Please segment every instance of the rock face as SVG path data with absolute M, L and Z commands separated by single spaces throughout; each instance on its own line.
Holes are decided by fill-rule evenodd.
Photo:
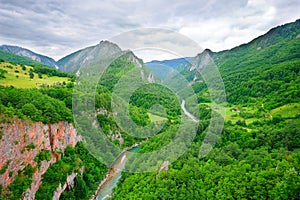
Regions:
M 169 163 L 170 165 L 169 161 L 164 161 L 158 171 L 157 176 L 156 174 L 156 178 L 157 180 L 159 176 L 162 171 L 168 172 L 169 168 Z
M 75 52 L 57 61 L 57 63 L 62 71 L 69 72 L 76 72 L 80 73 L 78 70 L 87 63 L 95 61 L 100 60 L 107 57 L 121 52 L 121 49 L 115 44 L 111 42 L 107 41 L 101 41 L 99 44 L 85 48 Z
M 38 164 L 33 160 L 41 150 L 51 150 L 51 158 L 49 162 L 45 160 L 41 162 L 41 166 L 34 172 L 33 181 L 30 188 L 28 188 L 24 195 L 23 199 L 34 199 L 36 192 L 41 184 L 42 176 L 47 170 L 51 164 L 56 162 L 60 157 L 57 151 L 65 149 L 67 145 L 71 145 L 74 147 L 81 138 L 77 134 L 75 128 L 70 124 L 66 122 L 60 122 L 56 124 L 44 124 L 40 122 L 31 122 L 17 119 L 13 119 L 11 123 L 0 123 L 0 129 L 2 137 L 0 141 L 0 170 L 4 166 L 8 164 L 6 171 L 0 175 L 0 183 L 3 187 L 3 191 L 5 194 L 5 188 L 13 182 L 19 170 L 21 170 L 30 163 L 34 168 Z
M 155 83 L 155 81 L 154 77 L 152 73 L 150 73 L 147 78 L 148 82 L 151 83 Z
M 58 187 L 54 193 L 52 200 L 59 200 L 60 195 L 64 192 L 64 190 L 68 189 L 69 190 L 74 187 L 74 179 L 75 179 L 77 175 L 78 174 L 73 172 L 72 174 L 67 176 L 67 179 L 64 185 L 62 187 L 61 182 Z

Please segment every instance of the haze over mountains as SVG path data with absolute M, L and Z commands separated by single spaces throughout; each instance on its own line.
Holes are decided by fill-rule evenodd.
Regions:
M 83 63 L 95 60 L 101 56 L 107 55 L 111 55 L 114 53 L 122 51 L 117 45 L 111 42 L 107 41 L 101 41 L 100 43 L 94 46 L 87 47 L 70 54 L 62 58 L 57 61 L 47 56 L 36 53 L 28 49 L 22 47 L 5 45 L 0 46 L 0 50 L 1 50 L 32 59 L 41 63 L 45 65 L 51 66 L 66 72 L 76 72 Z M 244 52 L 244 54 L 255 51 L 263 50 L 267 47 L 269 47 L 279 42 L 289 41 L 292 39 L 300 38 L 300 33 L 296 32 L 299 28 L 300 24 L 300 20 L 299 19 L 294 22 L 279 26 L 272 29 L 265 34 L 257 38 L 246 44 L 243 44 L 232 49 L 218 52 L 213 52 L 209 49 L 205 49 L 210 53 L 213 58 L 223 57 L 230 54 L 236 54 L 236 52 Z M 161 61 L 157 61 L 155 60 L 145 64 L 150 68 L 156 65 L 164 65 L 175 69 L 179 71 L 183 69 L 188 65 L 192 58 L 179 58 L 175 59 Z M 202 54 L 199 52 L 198 58 Z

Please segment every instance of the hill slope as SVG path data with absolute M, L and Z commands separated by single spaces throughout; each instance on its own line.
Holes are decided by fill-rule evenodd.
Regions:
M 155 171 L 150 173 L 123 173 L 117 187 L 113 190 L 112 199 L 298 199 L 300 195 L 300 167 L 299 163 L 300 153 L 300 80 L 299 76 L 300 66 L 300 19 L 295 22 L 277 27 L 251 42 L 232 49 L 220 52 L 213 52 L 206 50 L 194 58 L 191 65 L 187 66 L 181 73 L 187 78 L 197 94 L 199 105 L 194 109 L 199 109 L 199 126 L 197 134 L 189 149 L 176 161 L 170 164 L 162 173 L 159 168 Z M 228 103 L 228 109 L 223 131 L 216 144 L 206 157 L 200 157 L 199 152 L 204 146 L 204 138 L 208 132 L 211 114 L 218 111 L 218 104 L 210 100 L 209 91 L 200 73 L 204 69 L 210 70 L 211 64 L 206 62 L 207 54 L 211 57 L 219 70 L 224 82 Z M 141 145 L 138 152 L 151 152 L 165 146 L 167 141 L 172 139 L 171 134 L 160 133 Z M 201 62 L 201 69 L 197 72 L 196 67 Z M 127 162 L 137 162 L 133 159 Z
M 14 64 L 6 62 L 0 62 L 0 72 L 4 72 L 0 78 L 0 85 L 5 86 L 13 86 L 19 88 L 34 88 L 42 86 L 64 85 L 70 82 L 71 75 L 56 70 L 52 68 L 41 67 L 22 65 Z
M 189 81 L 202 80 L 201 75 L 195 70 L 195 66 L 203 61 L 203 55 L 208 53 L 211 57 L 221 73 L 226 88 L 227 99 L 229 103 L 253 103 L 257 102 L 261 103 L 265 102 L 269 108 L 274 108 L 287 103 L 298 101 L 300 96 L 299 91 L 300 79 L 299 81 L 300 59 L 300 20 L 297 20 L 296 22 L 277 27 L 272 29 L 266 34 L 255 39 L 249 43 L 233 48 L 233 49 L 220 52 L 212 52 L 207 50 L 199 54 L 194 60 L 192 64 L 182 71 Z M 193 85 L 200 92 L 199 88 L 205 88 L 205 83 L 201 81 Z
M 5 45 L 1 45 L 0 47 L 0 51 L 1 50 L 12 53 L 16 55 L 22 56 L 30 59 L 41 63 L 44 65 L 55 67 L 57 69 L 58 69 L 58 65 L 57 65 L 55 60 L 51 58 L 50 57 L 35 53 L 28 49 L 16 46 Z

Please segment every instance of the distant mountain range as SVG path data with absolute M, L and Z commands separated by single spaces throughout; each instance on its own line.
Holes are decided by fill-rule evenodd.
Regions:
M 32 60 L 42 63 L 45 65 L 49 66 L 54 67 L 57 69 L 59 68 L 55 60 L 49 57 L 44 55 L 38 54 L 28 49 L 16 46 L 5 45 L 1 45 L 3 46 L 0 46 L 0 50 L 1 50 L 21 56 L 29 58 Z
M 47 56 L 36 53 L 28 49 L 16 46 L 4 45 L 0 46 L 0 50 L 1 50 L 21 56 L 29 58 L 33 60 L 41 63 L 48 66 L 54 67 L 62 71 L 69 72 L 76 72 L 83 63 L 92 61 L 97 60 L 100 56 L 109 55 L 122 51 L 117 45 L 108 41 L 101 41 L 99 44 L 82 49 L 68 55 L 62 58 L 56 62 L 55 60 Z M 242 56 L 245 60 L 249 53 L 252 53 L 257 51 L 261 51 L 263 52 L 266 48 L 278 43 L 279 42 L 290 41 L 291 39 L 300 38 L 300 34 L 299 29 L 300 20 L 283 25 L 273 28 L 265 34 L 257 38 L 246 44 L 241 45 L 231 49 L 218 52 L 212 52 L 211 50 L 207 49 L 200 53 L 195 57 L 199 59 L 203 53 L 209 53 L 216 63 L 220 63 L 223 59 L 230 56 Z M 191 63 L 194 58 L 191 57 L 187 58 L 180 58 L 168 60 L 160 61 L 155 60 L 144 64 L 150 68 L 156 68 L 160 65 L 170 67 L 178 71 L 184 70 L 189 65 L 191 70 Z
M 240 71 L 242 66 L 248 66 L 254 63 L 248 63 L 250 59 L 255 59 L 261 62 L 266 60 L 268 58 L 270 64 L 274 62 L 274 63 L 278 63 L 284 60 L 280 60 L 279 57 L 283 57 L 287 60 L 290 59 L 299 58 L 300 54 L 300 47 L 299 43 L 300 39 L 300 18 L 294 22 L 279 26 L 271 29 L 265 34 L 258 37 L 254 39 L 248 43 L 235 47 L 231 49 L 218 52 L 212 52 L 211 50 L 207 49 L 197 55 L 189 65 L 187 70 L 192 71 L 193 69 L 193 62 L 201 60 L 205 54 L 209 54 L 214 61 L 221 69 L 226 66 L 231 68 L 230 69 L 232 73 L 235 69 Z M 284 52 L 287 55 L 280 55 Z
M 148 68 L 149 66 L 149 68 L 161 65 L 168 67 L 170 67 L 178 71 L 180 71 L 185 68 L 188 63 L 192 60 L 192 57 L 188 57 L 184 58 L 180 58 L 167 60 L 160 61 L 156 60 L 154 60 L 150 62 L 145 63 Z

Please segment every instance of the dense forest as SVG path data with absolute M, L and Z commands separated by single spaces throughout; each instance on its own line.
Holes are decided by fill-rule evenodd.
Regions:
M 8 60 L 12 60 L 16 62 L 1 61 L 8 67 L 14 67 L 20 64 L 24 70 L 31 67 L 35 73 L 38 73 L 44 76 L 69 77 L 70 82 L 59 86 L 41 86 L 37 88 L 24 89 L 11 86 L 8 87 L 0 86 L 0 123 L 11 123 L 16 118 L 23 120 L 34 122 L 42 122 L 45 124 L 50 123 L 54 124 L 63 121 L 73 123 L 72 104 L 72 94 L 74 83 L 74 74 L 61 72 L 55 69 L 44 66 L 38 65 L 34 62 L 30 67 L 27 59 L 22 57 L 9 54 Z M 104 178 L 108 168 L 89 153 L 82 142 L 78 142 L 75 148 L 69 146 L 63 151 L 58 152 L 62 158 L 54 164 L 52 164 L 43 176 L 43 182 L 36 194 L 36 199 L 52 199 L 53 194 L 59 184 L 65 182 L 68 175 L 74 172 L 80 173 L 76 177 L 73 190 L 63 194 L 60 199 L 89 199 L 94 193 L 102 179 Z M 5 195 L 1 196 L 0 199 L 20 199 L 31 184 L 33 180 L 33 175 L 36 170 L 41 167 L 41 162 L 45 160 L 50 161 L 52 152 L 49 150 L 41 150 L 33 160 L 38 164 L 35 167 L 29 164 L 19 171 L 13 182 L 6 189 Z M 6 163 L 0 170 L 1 174 L 5 172 L 9 163 Z M 26 149 L 35 149 L 34 142 L 26 146 Z M 0 141 L 4 133 L 1 128 Z M 1 79 L 5 80 L 6 71 Z M 0 193 L 2 193 L 2 185 L 0 185 Z M 12 175 L 13 171 L 11 171 L 10 176 Z
M 62 159 L 57 162 L 51 166 L 43 176 L 43 183 L 39 189 L 36 194 L 36 199 L 52 199 L 53 192 L 55 191 L 59 184 L 66 180 L 67 174 L 71 174 L 73 172 L 77 172 L 80 174 L 76 176 L 74 186 L 71 191 L 67 191 L 63 193 L 60 199 L 89 199 L 93 195 L 99 184 L 99 180 L 101 180 L 104 178 L 107 171 L 107 167 L 90 154 L 82 142 L 78 142 L 75 148 L 68 146 L 65 150 L 63 154 Z
M 300 21 L 275 28 L 264 35 L 254 40 L 248 44 L 242 45 L 231 50 L 216 53 L 208 50 L 204 52 L 210 55 L 219 69 L 225 85 L 228 106 L 225 125 L 220 138 L 212 151 L 204 158 L 199 158 L 199 151 L 206 133 L 211 113 L 217 111 L 218 105 L 210 101 L 209 92 L 206 84 L 201 79 L 201 74 L 195 70 L 190 70 L 190 66 L 180 72 L 190 81 L 197 77 L 192 87 L 197 94 L 199 105 L 199 116 L 200 120 L 198 131 L 188 151 L 177 160 L 170 165 L 168 170 L 161 172 L 157 171 L 149 173 L 133 173 L 123 172 L 122 177 L 114 190 L 112 199 L 299 199 L 300 193 L 300 133 L 299 129 L 300 121 L 300 81 L 299 77 L 300 63 L 300 41 L 298 37 Z M 170 134 L 162 132 L 141 145 L 138 152 L 150 152 L 166 145 L 166 141 L 170 141 Z
M 147 80 L 150 74 L 142 62 L 131 52 L 127 52 L 113 61 L 98 79 L 100 64 L 96 62 L 89 63 L 90 71 L 82 68 L 80 72 L 85 78 L 75 78 L 74 74 L 61 72 L 38 64 L 25 58 L 0 51 L 1 62 L 28 67 L 32 67 L 32 71 L 43 76 L 67 77 L 71 82 L 57 86 L 45 86 L 27 89 L 10 86 L 0 86 L 0 123 L 10 123 L 12 119 L 17 118 L 34 122 L 53 123 L 64 121 L 74 124 L 78 133 L 83 135 L 85 139 L 74 147 L 68 146 L 64 152 L 59 152 L 61 159 L 49 167 L 42 177 L 42 184 L 36 194 L 36 199 L 52 199 L 53 193 L 60 183 L 65 181 L 68 174 L 78 172 L 73 189 L 62 192 L 61 199 L 90 199 L 108 170 L 107 163 L 114 160 L 123 149 L 139 143 L 138 153 L 146 153 L 161 149 L 169 144 L 175 137 L 183 121 L 188 121 L 182 131 L 183 139 L 191 140 L 190 146 L 179 158 L 172 161 L 164 171 L 157 166 L 168 160 L 162 160 L 160 155 L 153 159 L 155 163 L 152 172 L 142 173 L 122 172 L 122 176 L 112 194 L 112 199 L 299 199 L 300 193 L 300 61 L 300 41 L 299 36 L 300 20 L 274 29 L 249 43 L 232 49 L 220 52 L 213 52 L 206 50 L 194 59 L 190 59 L 186 67 L 174 67 L 189 83 L 196 95 L 197 104 L 188 109 L 200 120 L 196 122 L 190 122 L 181 109 L 182 98 L 160 82 L 154 74 L 155 84 Z M 199 71 L 191 69 L 205 53 L 209 54 L 222 75 L 226 91 L 227 103 L 226 117 L 220 114 L 218 103 L 211 101 L 209 90 Z M 35 168 L 28 164 L 24 169 L 19 171 L 14 181 L 8 188 L 8 193 L 0 199 L 20 199 L 24 191 L 30 186 Z M 199 156 L 213 114 L 224 118 L 224 126 L 214 148 L 204 157 Z M 115 116 L 121 115 L 114 110 L 118 105 L 111 102 L 124 96 L 128 97 L 128 114 L 122 118 L 125 124 L 133 123 L 138 125 L 125 130 Z M 131 88 L 127 85 L 122 85 L 122 78 L 129 73 L 136 73 L 138 78 L 131 86 L 140 81 L 143 85 L 130 94 Z M 51 152 L 46 150 L 38 153 L 34 160 L 40 168 L 41 161 L 50 159 Z M 128 167 L 144 167 L 148 161 L 142 162 L 128 158 Z M 161 129 L 153 134 L 141 131 L 145 127 L 162 127 Z M 8 72 L 4 69 L 0 69 L 0 79 L 5 79 Z M 189 134 L 197 126 L 196 135 L 191 139 Z M 0 173 L 5 173 L 8 163 L 0 169 Z M 191 96 L 185 96 L 187 104 L 193 100 Z M 115 91 L 118 86 L 121 94 L 116 96 Z M 32 143 L 25 148 L 35 148 Z M 99 134 L 98 128 L 102 131 L 103 135 Z M 179 146 L 174 150 L 180 150 Z
M 71 105 L 70 92 L 67 88 L 47 89 L 40 89 L 42 90 L 34 89 L 20 89 L 12 87 L 6 87 L 0 86 L 0 90 L 1 106 L 0 104 L 2 122 L 8 122 L 10 118 L 16 116 L 21 119 L 28 119 L 36 122 L 41 121 L 44 123 L 56 123 L 60 121 L 64 121 L 73 122 L 72 114 L 70 109 Z M 60 99 L 58 99 L 60 95 Z

